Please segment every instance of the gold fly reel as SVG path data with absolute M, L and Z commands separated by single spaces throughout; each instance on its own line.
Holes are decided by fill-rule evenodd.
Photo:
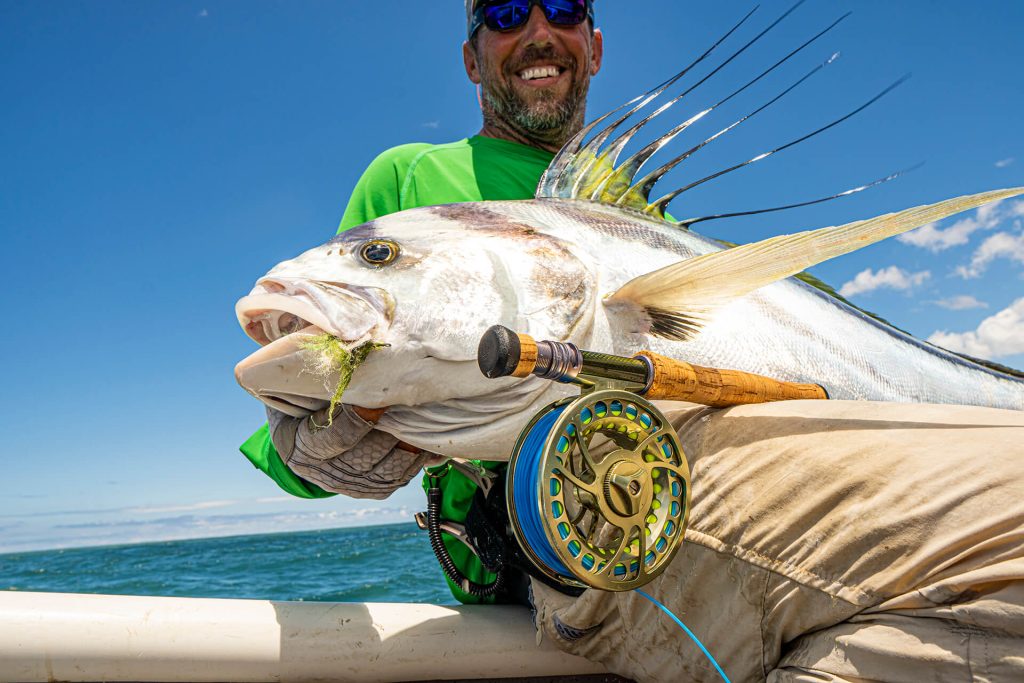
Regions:
M 534 418 L 517 443 L 509 465 L 507 498 L 512 526 L 517 539 L 537 568 L 555 581 L 613 591 L 631 590 L 646 584 L 663 571 L 681 545 L 689 514 L 690 484 L 688 464 L 675 431 L 657 408 L 634 393 L 613 389 L 593 391 L 575 399 L 558 402 Z M 533 499 L 529 501 L 523 485 L 532 485 Z M 543 428 L 546 434 L 533 434 Z

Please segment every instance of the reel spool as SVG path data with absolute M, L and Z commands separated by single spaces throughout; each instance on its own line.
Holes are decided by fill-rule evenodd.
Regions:
M 682 543 L 690 509 L 689 468 L 676 433 L 660 411 L 635 393 L 618 389 L 587 389 L 581 397 L 555 402 L 535 416 L 516 443 L 508 468 L 506 496 L 513 534 L 529 559 L 546 577 L 562 584 L 612 591 L 628 591 L 647 584 L 664 570 Z

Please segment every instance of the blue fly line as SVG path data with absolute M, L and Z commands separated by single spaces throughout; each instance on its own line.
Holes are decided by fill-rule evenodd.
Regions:
M 639 588 L 634 591 L 643 596 L 664 612 L 677 624 L 678 624 L 700 649 L 715 668 L 723 680 L 727 683 L 731 683 L 730 679 L 726 675 L 715 659 L 692 631 L 673 613 L 664 605 L 654 598 Z
M 540 462 L 544 444 L 553 425 L 564 410 L 565 406 L 559 406 L 546 413 L 531 429 L 516 459 L 513 487 L 513 499 L 525 539 L 532 550 L 550 569 L 563 576 L 572 577 L 571 573 L 555 554 L 544 532 L 538 499 L 540 472 Z

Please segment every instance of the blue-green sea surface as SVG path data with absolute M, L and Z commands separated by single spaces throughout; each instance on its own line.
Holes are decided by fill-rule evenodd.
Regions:
M 411 523 L 391 525 L 112 546 L 42 551 L 0 555 L 0 590 L 192 597 L 245 598 L 281 600 L 364 602 L 419 602 L 454 604 L 425 533 Z

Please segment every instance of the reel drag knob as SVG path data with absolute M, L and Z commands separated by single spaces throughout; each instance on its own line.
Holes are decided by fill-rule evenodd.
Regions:
M 609 472 L 605 481 L 604 488 L 606 503 L 619 515 L 628 517 L 635 515 L 638 510 L 647 506 L 650 501 L 650 492 L 652 487 L 647 480 L 645 469 L 628 460 L 621 460 L 614 465 Z

